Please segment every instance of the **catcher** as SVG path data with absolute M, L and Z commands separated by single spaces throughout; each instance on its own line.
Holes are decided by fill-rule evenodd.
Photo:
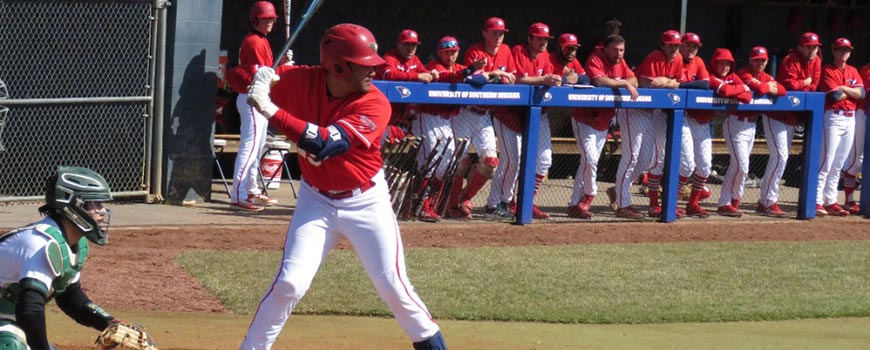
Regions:
M 46 202 L 38 211 L 45 216 L 42 220 L 14 230 L 0 234 L 0 350 L 46 350 L 55 349 L 47 340 L 45 309 L 47 302 L 54 299 L 62 311 L 80 324 L 105 332 L 98 339 L 98 348 L 106 349 L 118 347 L 127 348 L 123 343 L 148 344 L 147 335 L 135 326 L 131 327 L 115 319 L 89 299 L 80 285 L 80 273 L 88 254 L 88 241 L 103 246 L 106 242 L 110 213 L 101 203 L 112 199 L 110 189 L 105 179 L 94 171 L 85 168 L 60 166 L 55 174 L 47 180 Z M 141 346 L 134 349 L 146 350 L 147 346 Z M 117 331 L 121 332 L 120 336 L 111 335 Z M 121 339 L 116 343 L 110 339 Z

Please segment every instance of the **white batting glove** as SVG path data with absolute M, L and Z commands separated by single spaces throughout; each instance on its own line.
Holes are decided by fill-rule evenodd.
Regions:
M 292 49 L 288 49 L 285 53 L 285 61 L 284 65 L 288 65 L 291 66 L 295 64 L 295 63 L 293 60 L 293 51 Z
M 248 88 L 247 103 L 256 109 L 267 118 L 271 118 L 280 109 L 270 100 L 270 94 L 271 86 L 275 84 L 280 78 L 276 75 L 274 70 L 270 67 L 260 67 L 257 71 L 250 86 Z

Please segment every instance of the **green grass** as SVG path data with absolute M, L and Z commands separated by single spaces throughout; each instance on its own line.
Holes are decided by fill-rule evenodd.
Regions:
M 572 323 L 631 323 L 708 322 L 870 316 L 870 242 L 813 242 L 775 243 L 701 243 L 602 245 L 454 249 L 411 249 L 406 252 L 410 279 L 434 316 L 441 319 L 523 321 Z M 179 262 L 236 313 L 252 313 L 277 269 L 280 252 L 223 252 L 195 251 L 179 256 Z M 307 295 L 297 307 L 295 313 L 388 316 L 389 312 L 377 296 L 353 253 L 336 251 L 324 262 Z

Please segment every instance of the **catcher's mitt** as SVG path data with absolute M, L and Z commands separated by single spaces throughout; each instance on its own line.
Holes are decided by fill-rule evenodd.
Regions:
M 144 330 L 143 326 L 115 320 L 97 337 L 95 344 L 98 350 L 158 350 L 150 336 Z

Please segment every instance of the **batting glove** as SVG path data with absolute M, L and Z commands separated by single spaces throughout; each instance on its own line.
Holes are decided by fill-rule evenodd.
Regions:
M 247 103 L 256 109 L 267 118 L 271 118 L 280 109 L 270 100 L 270 94 L 271 86 L 275 84 L 280 78 L 275 73 L 271 67 L 260 67 L 257 71 L 250 86 L 248 88 Z

